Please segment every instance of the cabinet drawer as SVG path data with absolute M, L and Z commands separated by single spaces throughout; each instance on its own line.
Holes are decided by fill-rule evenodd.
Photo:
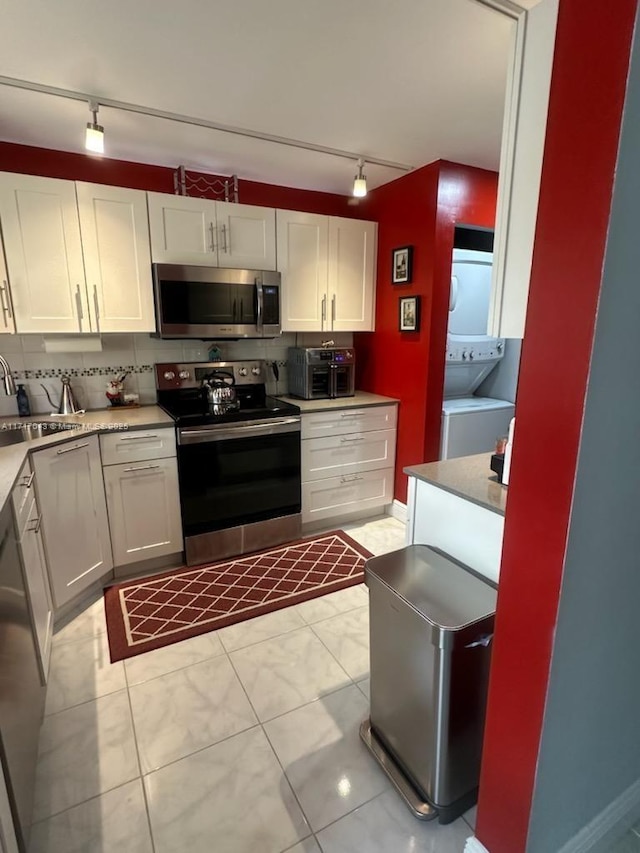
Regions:
M 322 438 L 308 439 L 302 442 L 302 481 L 305 482 L 343 475 L 392 467 L 395 460 L 396 430 L 385 430 L 348 434 Z
M 100 436 L 100 446 L 103 466 L 108 465 L 149 460 L 176 456 L 176 445 L 175 430 L 171 428 L 161 428 L 156 429 L 129 431 L 121 431 Z
M 302 415 L 301 439 L 320 438 L 324 437 L 369 431 L 395 429 L 397 422 L 397 405 L 388 405 L 308 413 Z
M 22 468 L 12 492 L 12 500 L 16 524 L 16 530 L 20 536 L 28 518 L 32 503 L 35 497 L 34 481 L 34 477 L 29 460 L 26 460 Z
M 302 485 L 302 522 L 306 523 L 341 515 L 346 512 L 367 510 L 391 503 L 393 499 L 394 468 L 379 470 L 309 482 Z

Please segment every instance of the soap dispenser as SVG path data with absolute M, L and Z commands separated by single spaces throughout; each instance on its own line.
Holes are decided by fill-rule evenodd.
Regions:
M 17 400 L 18 414 L 21 416 L 29 416 L 31 413 L 29 399 L 25 388 L 23 384 L 19 384 L 17 392 Z

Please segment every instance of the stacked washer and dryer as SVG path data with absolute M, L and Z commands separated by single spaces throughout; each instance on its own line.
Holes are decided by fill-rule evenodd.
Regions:
M 493 451 L 497 437 L 507 434 L 510 422 L 516 407 L 510 401 L 474 395 L 482 382 L 496 367 L 504 356 L 505 339 L 487 336 L 493 255 L 489 252 L 461 249 L 454 249 L 453 255 L 446 358 L 440 458 L 446 459 Z

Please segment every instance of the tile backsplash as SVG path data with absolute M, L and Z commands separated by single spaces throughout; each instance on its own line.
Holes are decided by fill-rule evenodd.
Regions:
M 37 335 L 0 335 L 0 353 L 8 362 L 17 383 L 23 384 L 29 396 L 31 412 L 35 414 L 50 414 L 51 408 L 40 382 L 45 384 L 54 400 L 59 399 L 61 374 L 69 374 L 74 392 L 81 406 L 87 409 L 101 409 L 107 407 L 106 388 L 110 379 L 128 371 L 124 391 L 138 393 L 142 404 L 154 403 L 156 399 L 153 365 L 157 362 L 184 361 L 205 361 L 212 342 L 193 340 L 160 340 L 144 334 L 106 334 L 102 336 L 101 352 L 45 353 L 44 337 Z M 281 338 L 215 342 L 225 359 L 262 359 L 279 363 L 279 379 L 277 383 L 269 370 L 268 393 L 283 394 L 287 392 L 286 362 L 288 346 L 317 346 L 330 335 L 318 333 L 283 333 Z M 16 397 L 6 397 L 0 390 L 0 416 L 17 415 Z M 349 332 L 330 336 L 336 345 L 351 346 L 353 337 Z

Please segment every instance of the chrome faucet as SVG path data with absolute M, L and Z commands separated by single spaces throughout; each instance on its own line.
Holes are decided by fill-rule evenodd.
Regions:
M 4 373 L 2 378 L 6 395 L 16 395 L 16 386 L 8 364 L 4 357 L 0 355 L 0 366 Z

